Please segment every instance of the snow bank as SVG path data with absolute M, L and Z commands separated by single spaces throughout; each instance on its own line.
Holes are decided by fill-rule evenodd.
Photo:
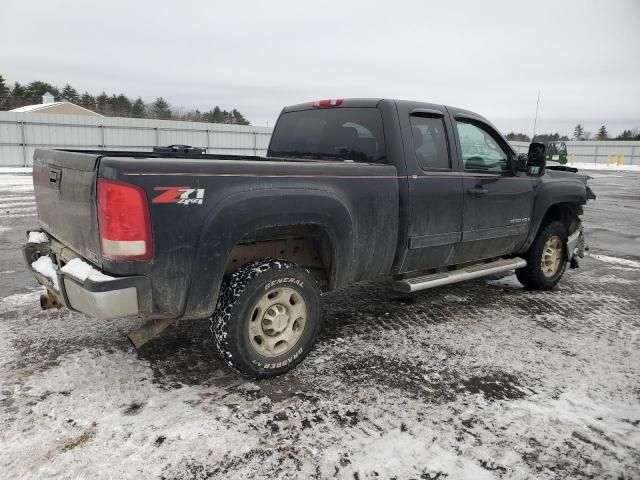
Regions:
M 100 282 L 114 280 L 115 278 L 104 274 L 91 266 L 91 265 L 78 258 L 75 258 L 68 262 L 65 266 L 61 268 L 61 271 L 74 277 L 81 281 L 85 280 L 88 278 L 93 281 Z
M 12 193 L 33 192 L 33 183 L 32 176 L 28 175 L 10 174 L 2 174 L 0 177 L 0 186 L 4 193 Z
M 490 279 L 486 281 L 487 284 L 499 287 L 504 287 L 508 288 L 521 289 L 525 287 L 521 284 L 518 280 L 515 274 L 513 274 L 497 279 Z
M 567 163 L 566 167 L 567 166 L 577 168 L 580 170 L 599 170 L 622 171 L 631 171 L 640 172 L 640 165 L 624 165 L 618 166 L 614 164 L 609 166 L 606 164 L 582 163 Z
M 29 233 L 28 239 L 27 243 L 47 243 L 48 241 L 48 236 L 43 232 L 37 232 L 33 231 Z
M 640 261 L 638 261 L 617 257 L 602 255 L 594 254 L 589 255 L 589 256 L 600 261 L 609 263 L 633 268 L 640 269 Z
M 31 174 L 32 172 L 32 167 L 0 167 L 0 174 Z
M 57 278 L 57 267 L 49 256 L 42 256 L 32 263 L 30 264 L 33 269 L 52 281 L 55 289 L 59 291 L 59 286 Z

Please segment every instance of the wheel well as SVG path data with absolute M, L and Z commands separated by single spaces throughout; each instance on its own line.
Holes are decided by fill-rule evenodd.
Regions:
M 559 203 L 551 206 L 547 211 L 541 223 L 540 230 L 553 221 L 559 221 L 566 227 L 568 235 L 576 231 L 575 230 L 579 228 L 581 222 L 579 217 L 584 212 L 580 205 L 573 203 Z
M 236 270 L 249 261 L 262 258 L 273 258 L 287 260 L 298 265 L 306 267 L 316 278 L 320 284 L 324 288 L 331 284 L 331 280 L 333 276 L 333 265 L 334 249 L 330 236 L 321 228 L 314 225 L 293 225 L 289 226 L 270 227 L 257 230 L 245 235 L 231 251 L 225 270 L 226 275 Z

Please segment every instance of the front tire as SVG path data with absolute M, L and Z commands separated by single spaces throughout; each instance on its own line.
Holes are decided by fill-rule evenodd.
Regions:
M 565 271 L 567 259 L 567 232 L 565 226 L 559 222 L 553 222 L 546 225 L 538 234 L 530 248 L 524 257 L 527 261 L 527 266 L 521 269 L 516 270 L 516 277 L 526 288 L 538 290 L 549 290 L 557 284 Z
M 247 263 L 228 277 L 222 286 L 216 310 L 211 318 L 214 337 L 218 352 L 228 365 L 246 375 L 257 378 L 273 377 L 291 370 L 303 360 L 313 347 L 319 330 L 320 320 L 320 293 L 317 283 L 308 270 L 283 260 L 263 259 Z

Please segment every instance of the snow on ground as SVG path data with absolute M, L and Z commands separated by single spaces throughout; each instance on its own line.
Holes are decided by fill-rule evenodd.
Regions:
M 32 172 L 32 167 L 0 167 L 0 175 L 11 174 L 31 174 Z
M 41 293 L 40 290 L 22 294 L 13 295 L 6 297 L 2 298 L 0 304 L 0 314 L 4 314 L 8 312 L 12 311 L 25 305 L 31 303 L 35 304 L 39 299 Z M 11 271 L 6 273 L 12 273 Z
M 183 322 L 136 354 L 123 336 L 137 324 L 135 320 L 92 321 L 66 311 L 38 311 L 36 294 L 4 298 L 0 310 L 1 445 L 0 465 L 9 478 L 303 478 L 435 478 L 491 479 L 640 477 L 640 378 L 636 369 L 640 359 L 639 297 L 624 284 L 601 281 L 610 273 L 607 263 L 589 257 L 581 270 L 571 271 L 556 292 L 530 292 L 480 280 L 411 295 L 394 294 L 383 284 L 361 284 L 326 296 L 323 318 L 325 326 L 317 348 L 295 372 L 273 380 L 250 382 L 225 369 L 214 354 L 207 322 Z M 639 271 L 619 273 L 630 280 L 638 280 Z
M 497 279 L 491 279 L 486 281 L 487 285 L 492 285 L 500 287 L 512 288 L 521 289 L 525 287 L 521 284 L 518 280 L 515 274 L 513 274 Z
M 12 193 L 27 192 L 33 192 L 33 181 L 31 175 L 7 174 L 2 174 L 0 177 L 0 187 L 4 193 L 8 193 L 10 196 Z
M 208 322 L 182 321 L 136 352 L 129 344 L 125 334 L 140 325 L 136 319 L 96 321 L 65 310 L 40 311 L 38 301 L 40 293 L 17 249 L 26 240 L 25 231 L 36 226 L 35 215 L 2 206 L 16 203 L 18 208 L 34 205 L 29 190 L 7 193 L 15 184 L 0 185 L 0 287 L 6 292 L 0 302 L 0 470 L 2 479 L 64 478 L 267 479 L 279 478 L 520 479 L 640 478 L 640 275 L 640 262 L 593 248 L 579 270 L 568 270 L 559 287 L 546 293 L 523 290 L 513 275 L 458 284 L 409 295 L 392 292 L 384 283 L 362 283 L 324 296 L 323 329 L 316 348 L 300 366 L 285 376 L 265 381 L 246 380 L 226 368 L 214 353 Z M 587 207 L 591 232 L 613 216 L 610 208 L 600 217 Z M 611 194 L 623 206 L 629 206 L 634 193 L 632 184 L 627 195 Z M 636 229 L 637 216 L 625 214 L 619 225 Z
M 622 258 L 603 255 L 593 254 L 591 256 L 596 259 L 600 261 L 622 266 L 629 267 L 633 269 L 640 269 L 640 261 L 633 260 Z
M 25 219 L 32 217 L 36 214 L 36 208 L 31 175 L 18 175 L 0 174 L 0 233 L 9 231 L 9 225 L 14 225 Z M 32 229 L 38 226 L 36 221 L 28 225 Z M 24 230 L 20 232 L 23 239 L 25 238 Z
M 577 168 L 580 170 L 600 170 L 617 171 L 621 171 L 640 172 L 640 165 L 620 165 L 620 166 L 613 164 L 609 165 L 605 164 L 583 163 L 568 163 L 567 166 Z

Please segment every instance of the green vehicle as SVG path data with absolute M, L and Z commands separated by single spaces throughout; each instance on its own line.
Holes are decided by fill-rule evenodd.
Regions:
M 545 156 L 546 162 L 554 161 L 562 165 L 566 165 L 568 160 L 566 144 L 563 142 L 544 142 L 545 148 Z

